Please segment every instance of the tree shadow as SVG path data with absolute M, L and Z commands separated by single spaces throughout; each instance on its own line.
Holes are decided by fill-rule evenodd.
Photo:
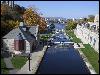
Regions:
M 32 49 L 32 53 L 40 51 L 42 51 L 44 46 L 43 45 L 39 45 L 38 47 L 33 50 Z
M 8 58 L 11 57 L 11 54 L 8 52 L 4 52 L 0 55 L 4 58 Z
M 0 69 L 7 70 L 13 70 L 15 68 L 2 68 Z

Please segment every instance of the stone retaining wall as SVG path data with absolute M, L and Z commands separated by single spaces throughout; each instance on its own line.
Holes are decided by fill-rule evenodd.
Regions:
M 40 64 L 40 62 L 41 62 L 46 50 L 47 50 L 47 46 L 44 46 L 44 47 L 41 53 L 38 57 L 36 63 L 35 61 L 34 66 L 32 74 L 35 74 Z

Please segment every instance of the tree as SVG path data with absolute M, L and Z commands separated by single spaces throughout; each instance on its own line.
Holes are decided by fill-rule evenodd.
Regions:
M 93 15 L 88 15 L 88 22 L 94 22 L 94 20 L 95 16 Z
M 19 19 L 19 21 L 22 21 L 22 17 L 26 9 L 23 7 L 18 6 L 20 5 L 15 4 L 13 8 L 13 10 L 17 12 L 16 15 L 17 13 L 17 19 Z
M 17 20 L 15 21 L 19 20 L 19 22 L 21 18 L 20 15 L 21 15 L 15 8 L 11 8 L 8 4 L 1 4 L 1 15 L 4 20 Z
M 24 12 L 26 9 L 23 7 L 18 6 L 20 5 L 15 4 L 13 9 L 15 10 L 13 11 L 17 11 L 20 15 L 21 13 L 21 15 L 25 13 Z
M 46 21 L 42 18 L 41 17 L 38 23 L 40 32 L 42 32 L 46 31 L 47 26 Z
M 38 24 L 36 23 L 39 22 L 39 16 L 34 12 L 32 8 L 29 8 L 28 10 L 27 8 L 23 15 L 23 18 L 25 23 L 30 26 Z
M 40 16 L 36 11 L 33 11 L 33 8 L 30 8 L 26 9 L 26 10 L 23 15 L 24 22 L 28 25 L 31 26 L 35 25 L 39 25 L 39 29 L 40 31 L 44 31 L 46 28 L 46 24 L 45 20 L 41 17 Z
M 87 18 L 83 18 L 83 21 L 86 22 L 89 20 Z
M 4 16 L 10 13 L 12 10 L 9 6 L 10 5 L 5 4 L 1 4 L 1 16 Z
M 1 29 L 2 35 L 0 36 L 4 36 L 6 34 L 10 31 L 17 26 L 18 26 L 19 23 L 20 15 L 17 11 L 13 10 L 13 8 L 11 8 L 8 4 L 4 3 L 5 4 L 1 4 Z
M 54 29 L 55 27 L 56 26 L 52 23 L 50 26 L 50 29 Z
M 66 29 L 69 30 L 75 29 L 77 25 L 77 23 L 71 20 L 70 20 L 66 22 L 68 23 L 67 24 Z

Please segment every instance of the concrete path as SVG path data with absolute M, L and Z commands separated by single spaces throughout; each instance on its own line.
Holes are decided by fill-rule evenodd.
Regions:
M 27 63 L 15 74 L 35 74 L 37 70 L 41 60 L 42 60 L 42 58 L 47 48 L 47 46 L 43 46 L 45 47 L 41 50 L 36 50 L 34 53 L 33 51 L 30 62 L 31 67 L 30 65 L 31 71 L 29 71 L 29 61 L 25 62 Z
M 4 63 L 5 61 L 6 66 L 9 70 L 10 75 L 11 74 L 15 74 L 18 70 L 14 69 L 14 67 L 11 61 L 11 57 L 7 57 L 9 58 L 4 58 Z

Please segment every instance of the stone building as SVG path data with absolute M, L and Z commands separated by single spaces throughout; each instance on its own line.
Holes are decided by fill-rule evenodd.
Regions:
M 20 26 L 19 27 L 14 29 L 11 31 L 1 39 L 3 39 L 3 50 L 11 52 L 16 54 L 17 52 L 17 54 L 20 53 L 29 53 L 33 51 L 34 49 L 38 47 L 39 43 L 39 35 L 38 26 L 34 26 L 28 27 L 24 24 L 22 23 L 24 22 L 20 22 Z

